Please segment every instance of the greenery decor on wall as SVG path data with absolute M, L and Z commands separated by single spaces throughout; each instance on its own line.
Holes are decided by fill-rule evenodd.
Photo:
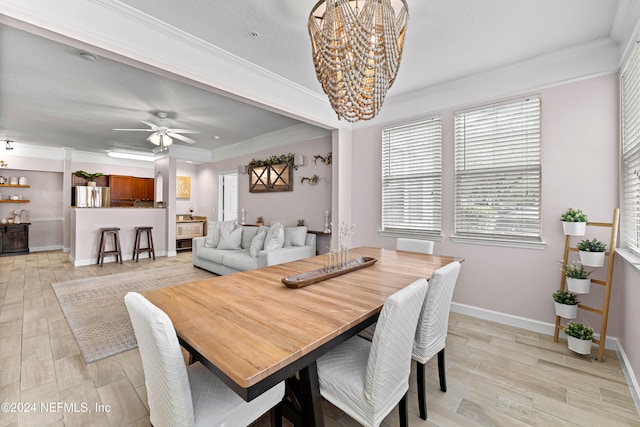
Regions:
M 303 183 L 307 180 L 310 185 L 314 185 L 318 183 L 319 177 L 317 174 L 315 174 L 311 177 L 302 177 L 300 178 L 300 182 Z
M 297 170 L 299 166 L 294 163 L 295 157 L 293 153 L 284 154 L 279 156 L 272 156 L 264 160 L 253 159 L 248 163 L 247 167 L 249 168 L 257 166 L 267 166 L 281 164 L 285 163 L 289 163 L 292 165 L 293 169 Z
M 330 165 L 332 162 L 332 152 L 329 152 L 326 157 L 324 157 L 320 155 L 314 155 L 314 164 L 317 164 L 317 161 L 320 160 L 323 164 Z

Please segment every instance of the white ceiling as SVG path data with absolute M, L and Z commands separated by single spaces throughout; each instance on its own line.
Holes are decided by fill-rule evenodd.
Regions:
M 187 79 L 174 80 L 169 73 L 152 73 L 100 55 L 93 63 L 79 57 L 78 43 L 64 44 L 5 25 L 0 25 L 0 139 L 9 138 L 19 143 L 46 146 L 63 146 L 91 152 L 121 150 L 149 152 L 152 147 L 141 132 L 114 132 L 112 128 L 145 128 L 140 120 L 156 121 L 154 111 L 167 111 L 170 127 L 198 129 L 200 134 L 191 136 L 199 142 L 194 146 L 209 150 L 256 139 L 266 134 L 280 134 L 288 129 L 300 129 L 298 119 L 219 95 L 213 91 L 191 85 Z M 552 55 L 571 55 L 599 44 L 616 47 L 619 60 L 638 18 L 638 8 L 629 0 L 408 0 L 410 19 L 401 68 L 386 100 L 402 98 L 431 87 Z M 142 23 L 159 20 L 175 34 L 185 33 L 252 63 L 310 91 L 322 93 L 315 76 L 306 25 L 309 13 L 316 0 L 242 1 L 201 0 L 178 1 L 162 0 L 122 0 L 111 3 Z M 3 0 L 0 4 L 0 12 L 6 14 L 4 21 L 19 27 L 9 7 L 4 10 L 2 3 L 19 3 Z M 61 16 L 74 0 L 57 0 Z M 32 30 L 38 23 L 35 18 L 27 27 Z M 158 43 L 157 50 L 161 52 L 166 46 Z

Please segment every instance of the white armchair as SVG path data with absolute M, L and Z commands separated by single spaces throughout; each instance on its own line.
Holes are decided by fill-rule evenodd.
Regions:
M 150 412 L 150 421 L 154 427 L 201 426 L 246 426 L 274 407 L 271 419 L 272 425 L 281 425 L 280 403 L 284 395 L 284 382 L 275 386 L 250 402 L 246 402 L 241 398 L 199 362 L 186 366 L 172 322 L 166 314 L 138 293 L 130 292 L 124 298 L 131 320 L 141 355 Z
M 447 333 L 450 307 L 455 286 L 461 267 L 460 262 L 452 262 L 434 272 L 429 281 L 429 288 L 421 312 L 412 353 L 412 357 L 417 363 L 417 380 L 420 418 L 427 420 L 425 384 L 425 365 L 434 355 L 438 354 L 438 366 L 440 387 L 441 391 L 446 392 L 445 351 L 445 344 Z
M 408 426 L 406 398 L 411 367 L 411 352 L 420 311 L 429 285 L 425 279 L 420 279 L 387 298 L 380 314 L 372 341 L 355 336 L 318 359 L 317 364 L 321 395 L 326 399 L 363 425 L 377 427 L 399 402 L 400 427 Z

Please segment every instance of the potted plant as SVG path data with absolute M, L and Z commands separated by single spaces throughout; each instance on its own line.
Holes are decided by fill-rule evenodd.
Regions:
M 552 294 L 554 301 L 556 311 L 556 315 L 569 319 L 573 319 L 577 317 L 577 311 L 579 302 L 578 296 L 574 293 L 569 292 L 565 290 L 558 290 Z
M 95 179 L 95 178 L 104 176 L 104 174 L 99 172 L 93 173 L 89 173 L 85 171 L 81 170 L 75 171 L 75 175 L 87 179 L 87 185 L 90 186 L 96 186 Z
M 594 238 L 591 240 L 583 240 L 577 243 L 577 247 L 579 251 L 581 263 L 588 266 L 600 267 L 604 265 L 604 260 L 605 252 L 607 248 L 606 244 Z
M 580 236 L 584 236 L 586 231 L 586 226 L 588 219 L 587 215 L 580 210 L 569 208 L 561 217 L 564 233 L 565 235 Z
M 583 264 L 577 261 L 575 261 L 570 264 L 565 264 L 564 269 L 568 291 L 578 293 L 590 293 L 590 288 L 591 280 L 588 276 L 592 273 L 586 270 Z
M 569 349 L 580 354 L 590 354 L 593 336 L 593 330 L 589 327 L 581 323 L 577 323 L 570 320 L 565 327 L 564 332 L 567 336 L 568 345 Z
M 263 226 L 264 224 L 263 218 L 262 216 L 258 216 L 256 220 L 256 225 L 259 226 Z

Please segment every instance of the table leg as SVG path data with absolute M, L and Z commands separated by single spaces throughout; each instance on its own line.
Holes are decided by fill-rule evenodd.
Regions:
M 299 372 L 301 389 L 300 403 L 302 407 L 304 425 L 311 427 L 324 427 L 324 421 L 322 407 L 322 399 L 320 393 L 316 361 L 315 361 Z

